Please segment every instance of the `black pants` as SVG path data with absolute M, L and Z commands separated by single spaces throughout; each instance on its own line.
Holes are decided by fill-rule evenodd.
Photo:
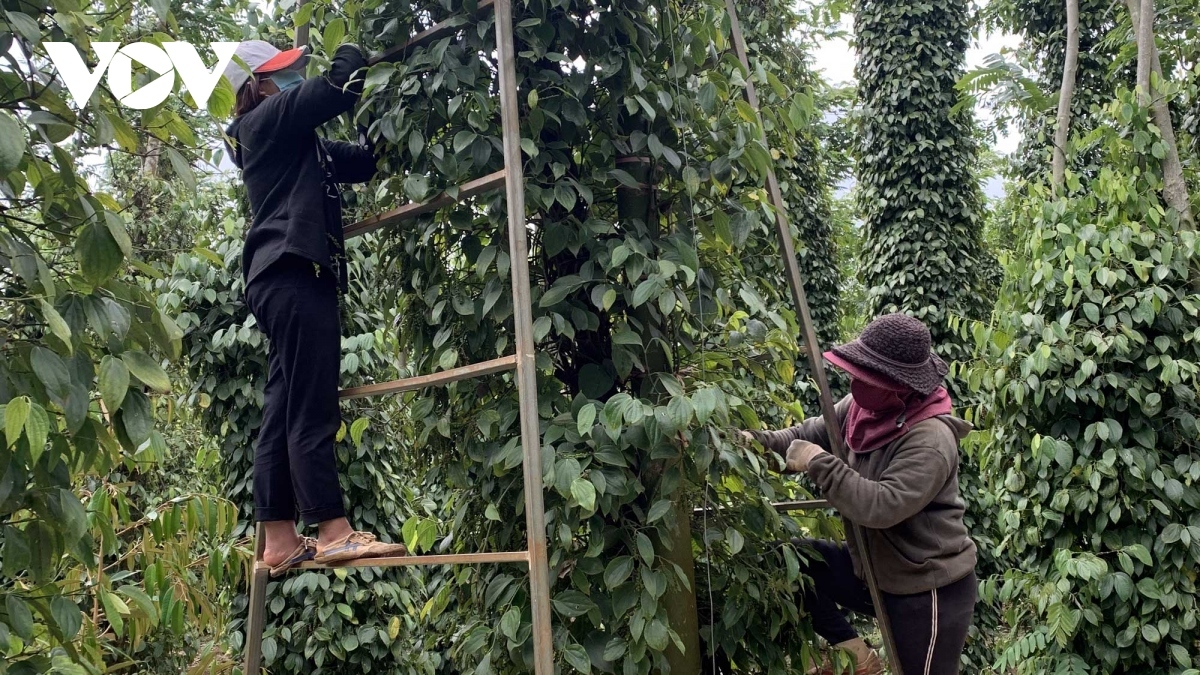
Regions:
M 932 591 L 910 595 L 882 593 L 904 675 L 958 675 L 961 656 L 972 620 L 977 591 L 977 579 L 973 572 L 965 578 Z M 850 552 L 844 544 L 817 540 L 794 541 L 798 545 L 815 549 L 824 560 L 812 560 L 805 571 L 814 581 L 804 594 L 804 607 L 812 614 L 815 631 L 833 645 L 858 637 L 842 609 L 875 616 L 868 588 L 854 573 Z
M 327 270 L 316 271 L 313 263 L 297 256 L 285 255 L 257 276 L 246 291 L 247 304 L 269 341 L 269 371 L 265 394 L 263 418 L 255 450 L 254 469 L 255 516 L 257 521 L 296 520 L 297 514 L 308 525 L 345 516 L 334 453 L 335 436 L 340 424 L 338 381 L 340 366 L 340 330 L 336 280 Z

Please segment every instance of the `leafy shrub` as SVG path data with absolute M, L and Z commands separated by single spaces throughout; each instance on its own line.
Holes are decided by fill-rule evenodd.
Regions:
M 1196 675 L 1200 642 L 1195 571 L 1200 563 L 1200 404 L 1197 393 L 1199 354 L 1196 233 L 1179 230 L 1177 218 L 1160 200 L 1162 141 L 1127 91 L 1104 110 L 1104 123 L 1081 141 L 1106 159 L 1085 191 L 1073 177 L 1069 194 L 1057 200 L 1035 188 L 1025 209 L 1034 233 L 1011 299 L 1015 310 L 1001 315 L 996 327 L 976 326 L 976 339 L 989 355 L 965 377 L 980 396 L 980 410 L 990 434 L 982 454 L 988 487 L 997 497 L 997 550 L 1010 571 L 984 583 L 984 600 L 1003 602 L 1007 629 L 995 667 L 1002 672 L 1159 673 Z

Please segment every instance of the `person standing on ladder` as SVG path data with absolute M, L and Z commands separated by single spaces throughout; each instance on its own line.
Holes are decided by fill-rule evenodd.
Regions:
M 795 544 L 815 549 L 822 559 L 811 561 L 806 571 L 813 581 L 802 597 L 818 635 L 854 657 L 857 675 L 871 675 L 884 672 L 879 657 L 854 630 L 841 608 L 873 616 L 872 603 L 858 557 L 870 555 L 895 639 L 898 660 L 905 675 L 957 675 L 977 596 L 976 548 L 963 521 L 965 507 L 958 486 L 959 440 L 972 429 L 968 423 L 953 416 L 950 395 L 941 384 L 949 368 L 931 349 L 930 331 L 917 318 L 893 313 L 879 318 L 866 327 L 860 338 L 825 353 L 824 358 L 851 375 L 851 393 L 835 406 L 849 453 L 847 464 L 830 453 L 825 421 L 818 416 L 786 430 L 742 432 L 772 451 L 786 454 L 786 472 L 806 472 L 844 519 L 862 526 L 868 552 L 855 551 L 852 545 L 799 539 Z M 828 664 L 812 672 L 833 673 Z
M 254 461 L 255 518 L 266 533 L 263 560 L 274 576 L 305 560 L 334 564 L 360 558 L 406 555 L 404 545 L 379 542 L 373 534 L 353 530 L 347 518 L 335 460 L 335 435 L 341 424 L 337 390 L 341 356 L 338 294 L 347 290 L 347 277 L 338 183 L 366 182 L 377 173 L 375 151 L 360 127 L 360 144 L 320 139 L 316 128 L 353 108 L 362 94 L 363 79 L 351 77 L 368 64 L 358 46 L 345 44 L 337 49 L 327 75 L 305 80 L 302 69 L 306 47 L 282 51 L 263 41 L 245 41 L 234 52 L 250 70 L 233 60 L 224 72 L 237 94 L 235 116 L 227 131 L 232 159 L 242 172 L 253 217 L 245 242 L 242 264 L 247 305 L 269 341 L 269 371 Z M 307 526 L 317 524 L 318 538 L 302 537 L 296 530 L 297 514 Z

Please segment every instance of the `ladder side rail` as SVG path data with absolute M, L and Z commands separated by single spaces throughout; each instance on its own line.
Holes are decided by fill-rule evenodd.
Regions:
M 531 286 L 528 263 L 523 161 L 520 139 L 516 74 L 516 56 L 513 32 L 513 14 L 511 0 L 495 0 L 498 84 L 501 112 L 504 165 L 506 170 L 506 205 L 508 222 L 510 263 L 514 306 L 515 344 L 523 461 L 523 466 L 534 658 L 534 668 L 536 675 L 553 675 L 554 669 L 549 583 L 549 573 L 543 491 L 540 424 L 538 416 L 536 370 L 532 323 Z

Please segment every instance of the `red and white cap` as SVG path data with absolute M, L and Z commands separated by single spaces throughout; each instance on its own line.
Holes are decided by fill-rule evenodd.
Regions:
M 307 46 L 282 51 L 267 42 L 259 40 L 242 41 L 234 52 L 234 57 L 226 67 L 224 74 L 236 93 L 250 77 L 251 73 L 258 74 L 270 73 L 291 68 L 301 68 L 304 62 L 302 58 L 307 52 Z M 239 63 L 239 58 L 245 65 Z

